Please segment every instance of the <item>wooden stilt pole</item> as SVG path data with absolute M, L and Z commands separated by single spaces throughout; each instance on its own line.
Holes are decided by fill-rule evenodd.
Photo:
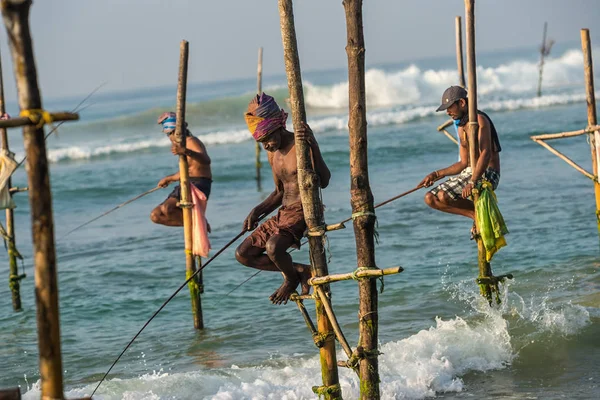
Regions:
M 368 165 L 365 78 L 365 51 L 362 14 L 362 0 L 343 0 L 345 10 L 347 30 L 347 46 L 349 90 L 349 125 L 351 192 L 351 200 L 358 266 L 362 269 L 376 269 L 374 243 L 374 228 L 375 222 L 374 201 L 369 182 Z M 359 352 L 366 355 L 359 361 L 360 399 L 380 399 L 378 361 L 378 293 L 375 279 L 361 279 L 358 284 L 359 288 Z
M 35 271 L 35 284 L 41 384 L 41 399 L 64 399 L 63 386 L 59 317 L 58 284 L 57 277 L 51 190 L 43 126 L 28 125 L 23 127 L 23 132 L 28 168 L 28 178 Z M 42 110 L 42 102 L 38 86 L 36 69 L 29 25 L 29 12 L 32 0 L 3 0 L 0 5 L 9 40 L 17 84 L 19 105 L 21 110 Z
M 469 121 L 468 126 L 469 148 L 469 165 L 473 171 L 479 156 L 478 145 L 478 135 L 479 129 L 477 111 L 477 93 L 476 70 L 475 35 L 475 17 L 474 12 L 475 4 L 475 0 L 465 0 L 466 14 L 467 71 L 468 75 L 468 101 Z M 489 279 L 492 275 L 491 267 L 486 258 L 486 252 L 483 242 L 480 237 L 477 237 L 479 280 L 484 279 Z M 488 284 L 480 284 L 481 293 L 491 304 L 492 298 L 492 287 Z M 478 200 L 479 194 L 474 192 L 473 197 L 474 203 Z M 479 225 L 476 230 L 480 232 Z
M 7 241 L 7 250 L 9 261 L 9 285 L 12 296 L 12 303 L 14 311 L 21 311 L 20 282 L 22 277 L 18 272 L 16 244 L 14 224 L 14 216 L 12 208 L 6 208 L 6 231 L 9 238 Z M 6 112 L 5 107 L 2 70 L 1 61 L 0 62 L 0 116 Z M 0 133 L 2 142 L 1 146 L 5 151 L 10 151 L 8 141 L 7 128 L 0 128 Z M 12 187 L 12 179 L 10 177 L 6 184 L 8 188 Z M 12 197 L 12 192 L 9 193 Z
M 255 141 L 256 166 L 256 173 L 257 187 L 259 192 L 261 189 L 261 166 L 262 166 L 260 158 L 261 158 L 261 147 L 259 142 Z M 257 82 L 257 93 L 259 96 L 262 92 L 262 70 L 263 48 L 259 46 L 258 55 Z
M 540 56 L 541 54 L 539 69 L 539 76 L 537 94 L 539 98 L 542 94 L 542 86 L 543 68 L 546 55 L 547 56 L 550 54 L 551 48 L 554 42 L 553 40 L 547 41 L 546 37 L 547 31 L 547 22 L 544 23 L 543 39 L 542 43 L 540 47 Z
M 587 112 L 589 126 L 593 126 L 597 124 L 596 104 L 594 89 L 593 62 L 589 29 L 582 29 L 581 34 L 582 48 L 584 60 L 584 69 L 586 88 Z M 594 183 L 594 187 L 596 202 L 596 213 L 598 230 L 600 235 L 600 184 L 598 181 L 598 176 L 600 157 L 600 131 L 597 130 L 589 134 L 589 140 L 591 148 L 593 175 L 596 179 Z
M 188 164 L 187 159 L 185 155 L 180 155 L 179 160 L 179 164 L 181 196 L 179 204 L 182 209 L 183 217 L 185 250 L 186 268 L 186 280 L 195 273 L 196 269 L 194 257 L 192 253 L 192 207 L 189 177 Z M 189 45 L 187 41 L 182 40 L 180 47 L 180 59 L 177 98 L 175 141 L 185 148 L 186 142 L 187 128 L 185 124 L 186 93 L 187 89 L 187 78 Z M 190 292 L 194 327 L 197 329 L 204 329 L 200 292 L 198 285 L 198 280 L 192 279 L 188 285 Z
M 460 16 L 456 16 L 455 20 L 456 34 L 456 49 L 457 67 L 459 79 L 459 85 L 464 88 L 465 86 L 465 81 L 463 61 L 463 55 L 462 32 L 462 24 Z
M 306 119 L 299 58 L 298 54 L 293 12 L 292 0 L 278 0 L 279 6 L 282 39 L 286 71 L 288 82 L 291 109 L 294 129 L 298 130 Z M 319 196 L 320 187 L 318 175 L 313 170 L 309 146 L 303 141 L 295 140 L 297 160 L 299 186 L 305 219 L 309 230 L 313 230 L 324 225 L 324 219 L 321 200 Z M 318 331 L 322 338 L 320 350 L 321 367 L 323 386 L 319 388 L 313 388 L 327 400 L 342 398 L 339 384 L 334 335 L 331 324 L 326 314 L 321 301 L 315 299 Z M 310 257 L 313 276 L 323 276 L 328 274 L 327 264 L 324 244 L 326 237 L 322 236 L 309 236 Z M 323 287 L 327 292 L 330 287 Z

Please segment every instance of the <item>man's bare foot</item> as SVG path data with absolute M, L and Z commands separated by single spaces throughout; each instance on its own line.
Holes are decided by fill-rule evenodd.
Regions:
M 296 269 L 297 275 L 300 281 L 301 287 L 301 295 L 308 295 L 310 292 L 310 286 L 307 281 L 312 277 L 311 269 L 309 265 L 297 263 L 294 263 L 294 268 Z
M 284 282 L 270 297 L 271 302 L 274 304 L 286 304 L 290 297 L 295 291 L 299 283 L 300 282 L 296 279 L 293 281 L 284 278 Z

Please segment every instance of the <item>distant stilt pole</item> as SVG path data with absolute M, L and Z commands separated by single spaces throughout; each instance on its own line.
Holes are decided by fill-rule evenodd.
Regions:
M 540 97 L 542 94 L 542 84 L 543 68 L 546 56 L 550 55 L 551 48 L 554 42 L 553 40 L 547 41 L 546 37 L 547 33 L 547 22 L 544 23 L 543 38 L 542 43 L 540 47 L 540 56 L 541 54 L 539 69 L 539 76 L 537 93 L 537 97 Z
M 256 165 L 256 173 L 257 187 L 259 192 L 261 189 L 261 166 L 262 166 L 260 158 L 261 158 L 261 147 L 259 142 L 255 141 Z M 257 80 L 257 93 L 259 97 L 262 92 L 262 70 L 263 52 L 263 48 L 259 46 L 258 55 Z
M 28 125 L 23 127 L 23 132 L 27 162 L 28 179 L 35 273 L 35 288 L 37 312 L 37 324 L 39 355 L 39 367 L 41 383 L 41 399 L 63 399 L 63 368 L 61 355 L 59 302 L 52 202 L 49 173 L 43 126 Z M 39 110 L 43 108 L 37 78 L 37 74 L 29 24 L 29 13 L 32 1 L 14 0 L 4 0 L 1 4 L 2 13 L 9 40 L 17 85 L 19 106 L 21 110 Z
M 362 0 L 343 0 L 345 10 L 347 29 L 347 45 L 349 92 L 349 125 L 351 192 L 351 201 L 358 267 L 363 268 L 376 269 L 374 242 L 375 213 L 373 197 L 369 183 L 368 164 L 365 76 L 365 50 L 362 13 Z M 360 390 L 360 400 L 380 399 L 378 361 L 378 297 L 376 279 L 360 279 L 358 283 L 359 287 L 359 353 L 366 354 L 359 362 Z
M 12 303 L 14 311 L 22 311 L 20 292 L 20 283 L 21 277 L 18 272 L 17 253 L 15 240 L 14 218 L 13 209 L 7 207 L 6 212 L 6 231 L 9 238 L 6 243 L 9 262 L 9 285 L 12 296 Z M 2 71 L 1 60 L 0 62 L 0 116 L 6 112 L 5 107 Z M 6 128 L 0 128 L 1 142 L 2 149 L 9 151 L 8 137 Z M 8 188 L 12 188 L 11 178 L 9 178 L 6 184 Z
M 279 0 L 280 21 L 285 64 L 288 83 L 293 124 L 295 130 L 301 127 L 302 122 L 306 121 L 303 91 L 294 20 L 292 0 Z M 307 143 L 296 138 L 295 145 L 297 160 L 299 186 L 305 218 L 309 232 L 324 225 L 324 219 L 321 200 L 319 195 L 320 189 L 319 176 L 313 171 L 310 149 Z M 313 389 L 327 400 L 342 399 L 337 366 L 334 332 L 331 323 L 327 317 L 323 304 L 320 300 L 316 299 L 317 328 L 323 344 L 320 348 L 321 370 L 323 382 L 323 386 Z M 309 236 L 310 256 L 312 272 L 312 276 L 323 276 L 328 274 L 327 262 L 324 244 L 326 236 Z M 324 290 L 329 293 L 329 287 L 325 285 Z
M 469 148 L 469 165 L 473 171 L 479 156 L 478 145 L 478 135 L 479 129 L 477 113 L 477 92 L 476 69 L 475 34 L 475 17 L 474 12 L 475 4 L 475 0 L 465 0 L 467 59 L 468 85 L 468 100 L 469 121 L 468 126 Z M 487 262 L 485 249 L 482 239 L 477 237 L 479 279 L 488 279 L 492 276 L 491 265 Z M 491 304 L 492 298 L 492 287 L 488 284 L 480 284 L 481 293 Z M 478 193 L 473 193 L 474 204 L 479 197 Z M 481 232 L 480 227 L 476 226 L 478 232 Z
M 463 59 L 463 55 L 462 32 L 462 22 L 460 16 L 456 16 L 455 20 L 456 34 L 456 49 L 457 67 L 459 79 L 459 85 L 464 88 L 465 86 L 465 81 Z
M 582 48 L 584 60 L 584 68 L 586 91 L 588 125 L 593 126 L 597 124 L 597 118 L 594 85 L 592 50 L 589 32 L 589 29 L 582 29 L 581 34 Z M 600 132 L 597 130 L 589 134 L 589 139 L 591 150 L 592 159 L 593 175 L 596 179 L 594 183 L 594 188 L 596 200 L 596 213 L 598 230 L 600 235 L 600 185 L 598 182 L 598 176 L 600 157 Z
M 182 209 L 183 217 L 185 249 L 186 269 L 186 279 L 195 273 L 196 269 L 195 261 L 192 251 L 193 240 L 192 213 L 192 205 L 187 157 L 184 155 L 180 155 L 179 162 L 181 197 L 179 205 Z M 187 129 L 185 123 L 187 80 L 189 45 L 188 41 L 182 40 L 180 47 L 180 57 L 179 74 L 177 95 L 176 128 L 174 135 L 176 142 L 185 148 L 186 142 Z M 194 279 L 189 282 L 188 286 L 190 291 L 192 308 L 193 322 L 196 329 L 204 329 L 200 292 L 198 284 L 198 280 Z

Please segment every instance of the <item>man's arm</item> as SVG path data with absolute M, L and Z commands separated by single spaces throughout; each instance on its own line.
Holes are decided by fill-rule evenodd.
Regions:
M 330 181 L 331 173 L 324 160 L 318 144 L 311 129 L 307 124 L 303 122 L 303 126 L 297 132 L 299 140 L 306 140 L 311 150 L 311 156 L 313 167 L 320 179 L 320 184 L 321 188 L 326 188 Z
M 184 155 L 202 165 L 211 165 L 211 160 L 206 151 L 206 149 L 202 142 L 198 139 L 194 137 L 188 137 L 186 141 L 186 149 L 175 143 L 172 144 L 172 153 L 176 155 Z
M 170 183 L 181 180 L 180 179 L 180 176 L 178 171 L 177 173 L 167 176 L 159 181 L 157 186 L 162 187 L 167 187 Z
M 280 180 L 273 173 L 273 177 L 275 184 L 275 190 L 263 201 L 251 210 L 249 214 L 244 221 L 244 229 L 249 231 L 255 229 L 259 217 L 263 215 L 268 215 L 282 204 L 283 194 L 283 186 Z M 268 161 L 272 166 L 272 157 L 271 153 L 268 153 Z
M 468 166 L 468 147 L 466 138 L 466 134 L 465 130 L 461 127 L 458 132 L 460 141 L 459 142 L 459 149 L 460 161 L 453 164 L 446 168 L 441 169 L 433 172 L 428 175 L 420 182 L 419 186 L 423 186 L 427 187 L 431 186 L 434 182 L 447 176 L 457 175 Z
M 477 182 L 483 175 L 491 159 L 492 151 L 491 130 L 487 118 L 479 114 L 478 117 L 479 130 L 478 135 L 478 139 L 479 157 L 473 172 L 472 179 L 473 182 Z

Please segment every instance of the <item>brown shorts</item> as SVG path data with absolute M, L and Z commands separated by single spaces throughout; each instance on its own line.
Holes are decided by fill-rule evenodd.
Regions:
M 294 243 L 293 247 L 299 248 L 306 226 L 301 201 L 290 205 L 280 207 L 277 214 L 263 223 L 249 236 L 252 246 L 264 249 L 268 240 L 275 235 L 287 235 L 294 239 Z

